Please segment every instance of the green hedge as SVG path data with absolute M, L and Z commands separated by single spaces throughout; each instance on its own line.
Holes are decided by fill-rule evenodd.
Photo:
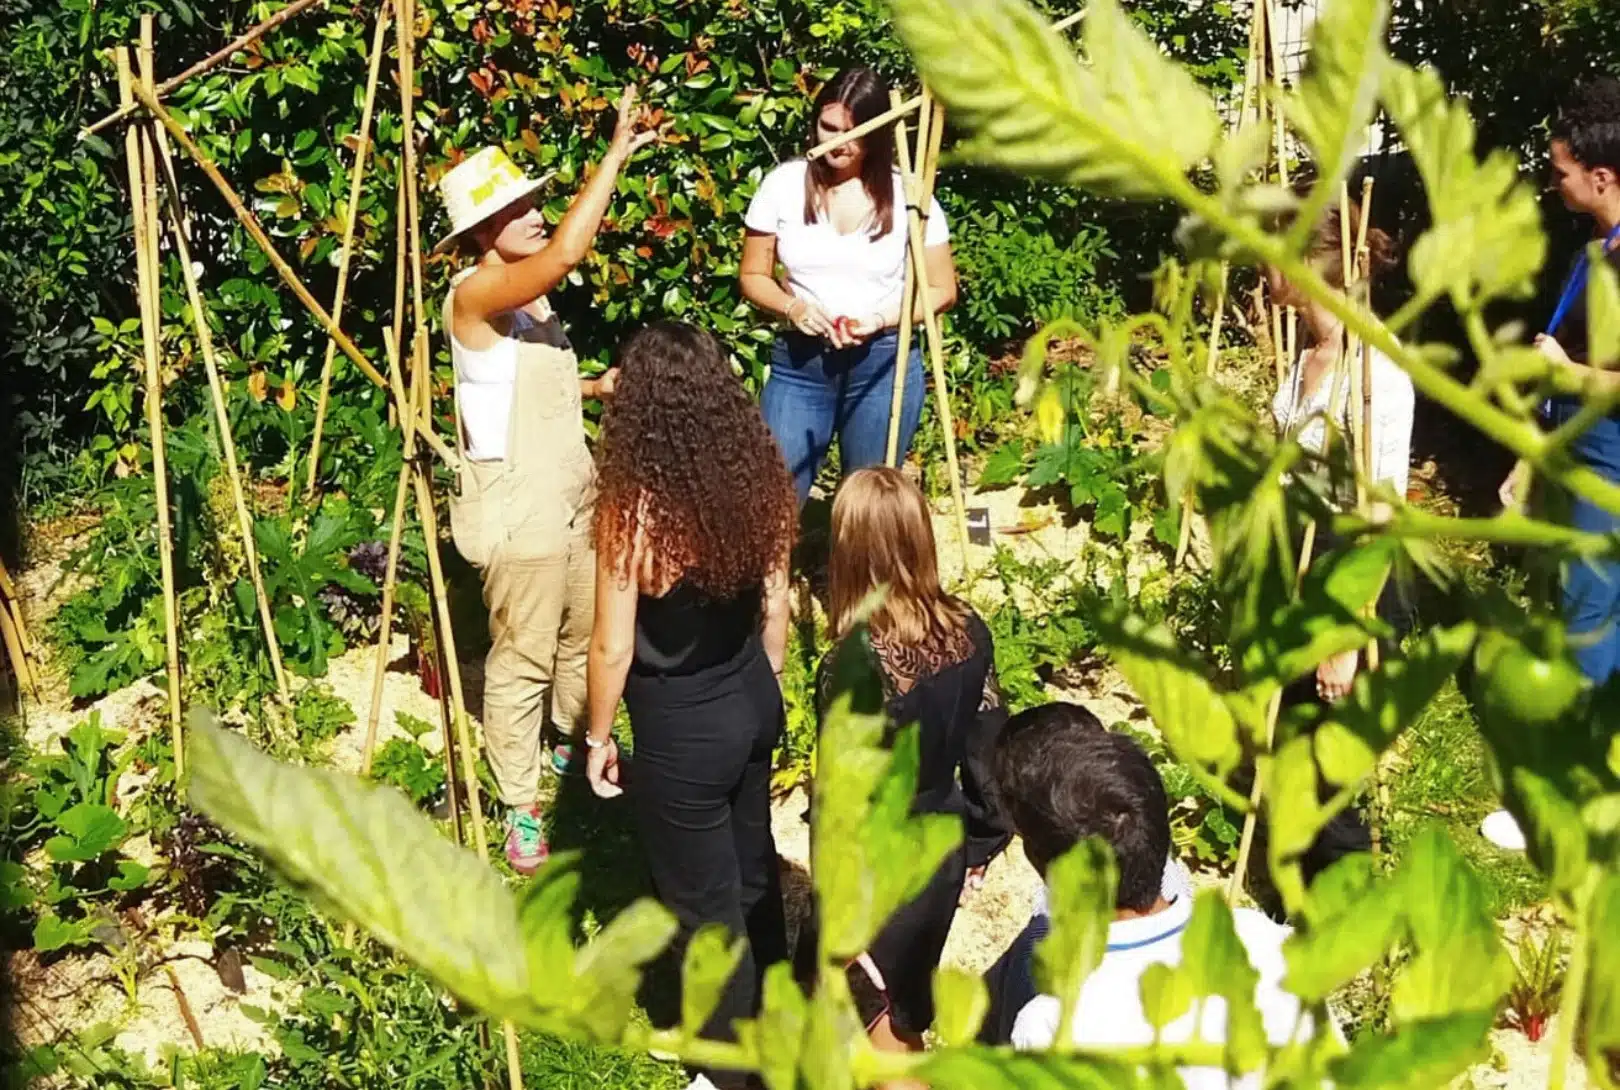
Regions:
M 910 84 L 909 64 L 875 0 L 714 0 L 676 5 L 656 0 L 524 0 L 492 5 L 456 0 L 423 0 L 417 26 L 425 190 L 457 153 L 499 140 L 525 168 L 558 171 L 546 212 L 560 217 L 585 165 L 600 154 L 612 123 L 610 97 L 630 77 L 673 122 L 673 144 L 646 152 L 628 170 L 599 246 L 556 300 L 584 357 L 601 361 L 624 331 L 656 315 L 687 317 L 721 333 L 756 376 L 771 332 L 740 302 L 735 277 L 743 211 L 761 174 L 802 147 L 809 94 L 837 65 L 865 61 Z M 0 0 L 0 234 L 0 313 L 14 332 L 8 351 L 12 452 L 27 461 L 35 499 L 53 484 L 91 483 L 138 462 L 141 418 L 128 219 L 119 134 L 77 142 L 76 129 L 114 104 L 109 46 L 135 38 L 141 10 L 158 10 L 158 78 L 174 72 L 273 9 L 235 2 L 214 10 L 122 0 Z M 251 203 L 319 297 L 330 299 L 374 8 L 333 3 L 296 17 L 244 58 L 184 87 L 170 103 Z M 1113 217 L 1079 196 L 979 172 L 947 168 L 941 180 L 963 258 L 965 305 L 954 330 L 972 348 L 993 349 L 1053 311 L 1117 307 L 1118 261 L 1150 258 L 1169 243 L 1165 218 Z M 305 446 L 324 341 L 196 169 L 182 166 L 213 318 L 232 386 L 234 423 L 250 464 L 272 477 L 287 472 L 287 451 Z M 392 314 L 395 185 L 401 142 L 391 38 L 345 327 L 380 359 L 378 329 Z M 1212 83 L 1232 85 L 1244 28 L 1227 5 L 1150 0 L 1138 14 Z M 173 262 L 165 278 L 164 356 L 176 380 L 166 402 L 172 420 L 196 414 L 203 393 Z M 343 482 L 370 454 L 350 417 L 378 397 L 341 361 L 332 460 L 322 472 Z M 426 236 L 436 237 L 443 223 L 432 195 L 424 201 Z M 429 261 L 435 286 L 448 278 L 449 261 Z M 999 277 L 993 263 L 1012 257 L 1021 267 Z M 74 475 L 62 480 L 71 456 L 83 450 Z

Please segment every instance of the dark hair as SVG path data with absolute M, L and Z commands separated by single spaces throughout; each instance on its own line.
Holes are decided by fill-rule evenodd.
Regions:
M 853 121 L 857 126 L 891 109 L 889 88 L 880 75 L 870 68 L 858 66 L 840 70 L 821 88 L 812 105 L 810 126 L 811 144 L 815 143 L 816 126 L 824 109 L 831 104 L 842 104 L 850 109 Z M 865 154 L 860 171 L 862 184 L 873 206 L 871 238 L 876 239 L 886 235 L 894 228 L 894 126 L 885 125 L 859 139 Z M 824 157 L 810 162 L 806 174 L 803 220 L 807 224 L 816 222 L 825 211 L 825 197 L 833 172 Z
M 597 549 L 625 564 L 639 533 L 657 583 L 684 580 L 709 597 L 726 599 L 759 584 L 790 550 L 798 522 L 796 493 L 784 459 L 757 406 L 732 371 L 726 352 L 712 335 L 683 323 L 660 320 L 631 335 L 618 350 L 619 379 L 601 425 L 599 451 L 598 497 L 594 527 Z
M 1563 105 L 1551 126 L 1551 137 L 1566 143 L 1573 158 L 1589 170 L 1604 166 L 1620 173 L 1620 80 L 1605 77 L 1590 80 L 1577 86 Z
M 1168 802 L 1160 775 L 1142 749 L 1126 735 L 1107 731 L 1089 710 L 1069 703 L 1050 703 L 1013 715 L 997 737 L 991 763 L 996 796 L 1023 841 L 1027 857 L 1043 875 L 1050 864 L 1087 837 L 1099 836 L 1111 845 L 1120 871 L 1116 907 L 1138 911 L 1149 910 L 1160 895 L 1170 843 Z

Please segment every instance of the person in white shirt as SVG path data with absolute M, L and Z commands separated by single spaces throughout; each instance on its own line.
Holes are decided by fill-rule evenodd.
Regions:
M 784 318 L 792 326 L 773 345 L 770 374 L 761 396 L 761 408 L 792 470 L 801 506 L 836 434 L 843 474 L 885 461 L 898 351 L 904 278 L 909 246 L 905 191 L 894 163 L 894 128 L 886 125 L 815 160 L 796 159 L 779 165 L 763 178 L 746 214 L 740 286 L 745 298 L 767 314 Z M 890 109 L 889 89 L 880 76 L 866 67 L 841 70 L 821 90 L 812 107 L 811 142 L 820 144 Z M 942 313 L 956 301 L 956 279 L 945 218 L 936 200 L 926 210 L 924 257 L 931 295 L 925 304 Z M 920 421 L 924 393 L 920 341 L 915 341 L 907 362 L 897 456 L 903 460 Z
M 1305 296 L 1277 268 L 1267 267 L 1266 274 L 1272 299 L 1279 305 L 1296 307 L 1309 343 L 1300 352 L 1273 399 L 1272 412 L 1279 433 L 1294 436 L 1309 453 L 1325 459 L 1331 442 L 1340 444 L 1352 431 L 1351 383 L 1348 369 L 1339 370 L 1346 348 L 1345 326 L 1326 306 Z M 1374 517 L 1389 512 L 1391 503 L 1404 502 L 1409 478 L 1415 395 L 1410 376 L 1384 354 L 1369 346 L 1370 492 Z M 1318 223 L 1304 256 L 1331 288 L 1344 290 L 1341 230 L 1347 227 L 1354 241 L 1360 234 L 1360 211 L 1352 204 L 1347 226 L 1336 209 Z M 1358 668 L 1360 652 L 1350 651 L 1328 660 L 1317 670 L 1316 687 L 1321 699 L 1332 702 L 1348 694 Z M 1387 233 L 1371 225 L 1366 232 L 1369 286 L 1394 262 L 1393 245 Z M 1331 496 L 1343 507 L 1354 505 L 1354 480 L 1333 479 L 1325 482 Z M 1323 556 L 1335 543 L 1319 529 L 1316 553 Z M 1381 613 L 1397 603 L 1383 602 Z M 1400 627 L 1399 618 L 1385 618 Z M 1332 436 L 1327 422 L 1333 420 Z
M 1193 912 L 1193 896 L 1179 865 L 1170 860 L 1169 808 L 1162 782 L 1150 759 L 1129 736 L 1104 730 L 1088 711 L 1075 705 L 1054 702 L 1012 716 L 996 741 L 991 764 L 996 791 L 1031 862 L 1043 876 L 1050 864 L 1088 837 L 1100 837 L 1111 845 L 1119 873 L 1115 913 L 1102 962 L 1083 983 L 1073 1019 L 1073 1044 L 1091 1048 L 1149 1046 L 1157 1035 L 1142 1009 L 1140 979 L 1151 965 L 1177 966 L 1182 958 L 1182 936 Z M 1253 997 L 1270 1042 L 1279 1045 L 1311 1035 L 1313 1022 L 1299 1000 L 1281 987 L 1286 968 L 1281 945 L 1291 931 L 1255 910 L 1234 910 L 1235 930 L 1258 974 Z M 1061 1004 L 1057 996 L 1039 995 L 1022 1006 L 1012 1024 L 1011 1043 L 1021 1049 L 1044 1049 L 1056 1043 Z M 1226 1032 L 1226 1003 L 1208 997 L 1185 1015 L 1169 1023 L 1158 1037 L 1165 1042 L 1223 1042 Z M 1178 1072 L 1190 1090 L 1233 1085 L 1219 1067 L 1188 1067 Z M 1260 1086 L 1258 1075 L 1236 1080 L 1237 1086 Z
M 1314 459 L 1301 472 L 1340 509 L 1352 509 L 1356 501 L 1355 479 L 1336 471 L 1329 447 L 1343 449 L 1346 436 L 1359 446 L 1362 437 L 1352 435 L 1351 374 L 1339 366 L 1346 350 L 1345 325 L 1323 305 L 1307 297 L 1276 268 L 1265 269 L 1273 300 L 1297 308 L 1307 341 L 1273 398 L 1272 412 L 1279 434 L 1294 437 Z M 1369 346 L 1367 400 L 1370 474 L 1366 484 L 1373 518 L 1387 517 L 1393 505 L 1403 503 L 1408 486 L 1415 404 L 1414 386 L 1406 372 L 1383 353 Z M 1364 657 L 1362 650 L 1350 650 L 1324 660 L 1313 673 L 1284 687 L 1283 709 L 1317 708 L 1319 713 L 1349 694 Z M 1371 832 L 1357 806 L 1336 813 L 1300 860 L 1306 883 L 1339 858 L 1371 848 Z M 1318 221 L 1303 256 L 1332 289 L 1344 290 L 1343 230 L 1349 230 L 1352 245 L 1360 236 L 1360 209 L 1350 205 L 1347 225 L 1336 208 Z M 1402 586 L 1391 576 L 1380 593 L 1376 612 L 1392 631 L 1383 648 L 1385 658 L 1398 653 L 1399 641 L 1413 625 L 1413 612 Z M 1367 226 L 1368 287 L 1376 287 L 1379 276 L 1396 262 L 1392 241 L 1383 230 Z M 1315 556 L 1325 556 L 1341 545 L 1324 520 L 1317 525 Z
M 481 574 L 492 636 L 485 672 L 483 731 L 485 749 L 506 813 L 505 856 L 518 873 L 532 874 L 548 856 L 537 803 L 544 722 L 548 714 L 560 736 L 570 738 L 584 717 L 587 648 L 592 627 L 595 560 L 591 540 L 594 468 L 584 431 L 581 398 L 612 396 L 614 373 L 595 379 L 581 377 L 571 344 L 545 297 L 587 256 L 611 199 L 619 172 L 632 154 L 657 136 L 640 128 L 633 87 L 621 96 L 616 127 L 607 153 L 553 233 L 532 196 L 545 181 L 527 178 L 499 147 L 485 147 L 456 166 L 439 182 L 452 228 L 436 249 L 459 249 L 477 262 L 455 278 L 442 313 L 455 371 L 455 398 L 462 465 L 450 510 L 456 548 Z

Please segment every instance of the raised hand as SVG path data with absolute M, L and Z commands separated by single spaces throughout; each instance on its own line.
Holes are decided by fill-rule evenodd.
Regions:
M 658 139 L 660 133 L 656 128 L 644 127 L 649 115 L 646 110 L 637 106 L 637 89 L 633 83 L 624 88 L 617 105 L 617 121 L 611 145 L 611 151 L 623 158 L 627 158 L 641 148 Z

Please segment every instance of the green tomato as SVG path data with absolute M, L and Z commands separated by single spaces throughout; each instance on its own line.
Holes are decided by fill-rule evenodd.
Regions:
M 1473 695 L 1483 718 L 1493 726 L 1536 726 L 1551 723 L 1563 715 L 1577 700 L 1586 682 L 1575 663 L 1562 648 L 1547 655 L 1539 654 L 1513 635 L 1493 629 L 1484 634 L 1476 647 Z

